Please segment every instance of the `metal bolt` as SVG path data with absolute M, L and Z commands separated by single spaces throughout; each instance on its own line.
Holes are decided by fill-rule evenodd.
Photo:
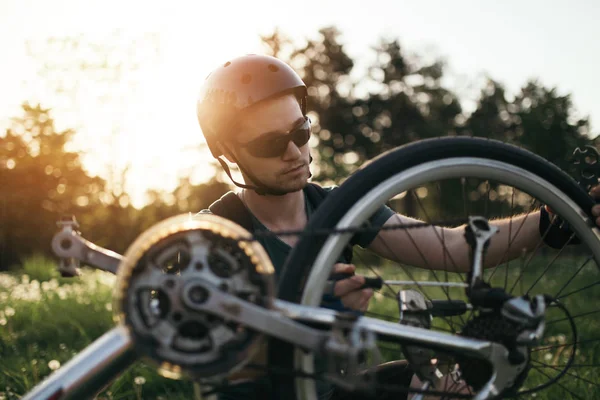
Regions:
M 208 291 L 204 288 L 200 286 L 194 286 L 189 292 L 189 296 L 192 302 L 198 304 L 204 303 L 208 298 L 209 296 Z

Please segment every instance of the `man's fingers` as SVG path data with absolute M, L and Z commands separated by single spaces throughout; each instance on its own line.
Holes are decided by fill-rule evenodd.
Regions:
M 342 304 L 346 307 L 354 310 L 365 311 L 368 307 L 368 305 L 373 293 L 372 289 L 364 289 L 362 290 L 354 291 L 341 297 Z
M 362 296 L 359 290 L 354 292 L 350 293 L 342 297 L 341 298 L 342 304 L 346 307 L 354 310 L 358 310 L 362 302 L 361 299 Z
M 352 264 L 336 263 L 338 264 L 334 264 L 332 274 L 337 274 L 342 273 L 353 274 L 355 271 L 355 266 Z
M 353 276 L 337 281 L 334 286 L 333 293 L 335 296 L 340 297 L 344 306 L 356 310 L 365 311 L 373 294 L 373 289 L 367 289 L 359 290 L 365 283 L 365 277 L 354 275 L 355 271 L 355 266 L 351 264 L 338 263 L 333 266 L 332 274 L 343 274 L 353 275 Z
M 352 277 L 338 281 L 336 283 L 334 289 L 334 295 L 340 297 L 345 295 L 356 290 L 363 285 L 365 281 L 363 276 L 353 276 Z
M 360 304 L 358 309 L 363 312 L 367 310 L 369 303 L 370 300 L 373 295 L 373 290 L 371 289 L 365 289 L 361 291 L 361 304 Z

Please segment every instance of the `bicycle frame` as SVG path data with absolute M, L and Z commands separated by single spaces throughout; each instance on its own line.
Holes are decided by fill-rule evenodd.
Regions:
M 229 320 L 249 327 L 270 337 L 276 337 L 311 352 L 323 353 L 330 335 L 328 331 L 312 328 L 308 325 L 324 326 L 330 329 L 335 326 L 339 314 L 331 310 L 305 306 L 274 299 L 270 308 L 259 307 L 208 285 L 202 287 L 209 292 L 208 300 L 201 304 L 186 303 L 189 307 L 197 311 L 224 316 Z M 119 324 L 90 345 L 25 396 L 24 400 L 56 400 L 89 398 L 95 395 L 140 357 L 136 350 L 136 344 L 128 327 L 123 324 Z M 494 368 L 493 376 L 474 398 L 478 400 L 488 399 L 498 395 L 500 390 L 514 380 L 514 366 L 508 363 L 508 351 L 504 346 L 487 341 L 455 336 L 426 329 L 379 320 L 367 317 L 359 317 L 353 324 L 353 329 L 369 332 L 383 338 L 410 345 L 487 360 Z M 95 245 L 80 236 L 76 221 L 72 219 L 59 222 L 61 229 L 52 240 L 53 251 L 61 258 L 61 266 L 77 267 L 79 260 L 102 270 L 116 274 L 119 264 L 124 260 L 123 256 Z M 66 275 L 75 275 L 77 271 L 70 270 Z

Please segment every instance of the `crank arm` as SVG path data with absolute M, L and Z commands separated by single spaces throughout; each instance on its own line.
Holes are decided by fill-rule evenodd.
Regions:
M 182 298 L 186 306 L 195 311 L 209 313 L 229 321 L 236 322 L 267 335 L 281 339 L 309 351 L 319 352 L 323 350 L 324 343 L 329 335 L 288 318 L 277 310 L 272 310 L 255 305 L 235 296 L 229 294 L 204 281 L 190 281 L 184 286 Z M 204 292 L 202 298 L 193 295 L 194 292 Z
M 52 248 L 55 254 L 61 258 L 61 273 L 72 276 L 78 274 L 77 269 L 79 261 L 104 271 L 116 274 L 119 266 L 123 258 L 123 256 L 115 252 L 102 248 L 83 238 L 75 228 L 77 227 L 76 222 L 72 221 L 62 221 L 58 223 L 63 228 L 53 237 L 52 244 Z

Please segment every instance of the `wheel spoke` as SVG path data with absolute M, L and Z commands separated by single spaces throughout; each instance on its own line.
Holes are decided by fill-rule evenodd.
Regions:
M 533 288 L 542 278 L 554 263 L 561 254 L 562 252 L 566 247 L 566 246 L 561 248 L 546 267 L 544 270 L 538 277 L 531 285 L 524 294 L 528 295 Z
M 576 394 L 559 382 L 555 382 L 553 383 L 557 385 L 560 387 L 565 391 L 577 399 L 585 400 L 584 399 L 584 398 L 579 396 Z M 550 375 L 546 374 L 540 367 L 536 366 L 532 366 L 533 370 L 534 369 L 551 380 L 553 379 Z
M 429 301 L 433 300 L 429 294 L 423 288 L 419 283 L 419 281 L 414 277 L 412 273 L 405 268 L 402 264 L 398 264 L 403 270 L 406 275 L 416 284 L 420 291 Z M 451 321 L 444 317 L 440 317 L 445 320 L 454 332 L 458 332 Z M 393 254 L 393 252 L 386 240 L 381 241 L 391 254 Z M 419 250 L 419 253 L 425 262 L 427 262 L 423 254 Z M 409 237 L 415 246 L 418 251 L 416 244 L 409 234 Z M 451 298 L 447 295 L 448 299 Z
M 559 297 L 556 298 L 559 300 L 561 300 L 574 294 L 581 292 L 597 285 L 600 284 L 600 281 L 597 281 L 593 283 L 571 292 L 567 294 L 565 294 Z
M 370 263 L 365 263 L 361 256 L 357 254 L 359 259 L 363 265 L 366 265 L 369 269 L 372 272 L 379 278 L 383 281 L 383 283 L 386 288 L 387 289 L 392 292 L 391 296 L 385 292 L 381 291 L 379 292 L 386 297 L 389 297 L 393 299 L 396 299 L 397 292 L 385 281 Z
M 584 262 L 577 270 L 567 281 L 559 290 L 554 296 L 554 298 L 561 299 L 560 295 L 562 292 L 573 280 L 580 272 L 593 258 L 592 256 L 589 256 Z
M 596 382 L 593 382 L 584 378 L 582 378 L 576 374 L 565 371 L 565 375 L 571 376 L 572 377 L 580 381 L 588 383 L 598 387 L 600 387 L 600 384 Z M 534 360 L 531 361 L 537 364 L 539 368 L 543 368 L 552 369 L 563 373 L 563 369 Z M 569 368 L 570 370 L 570 365 Z
M 565 364 L 561 364 L 559 365 L 555 365 L 552 367 L 564 367 L 575 368 L 594 367 L 599 367 L 600 365 L 600 364 L 570 364 L 572 365 Z M 536 360 L 531 360 L 534 361 Z M 538 362 L 540 361 L 535 361 Z M 548 364 L 543 364 L 546 365 Z
M 549 227 L 540 238 L 532 251 L 530 256 L 522 267 L 519 275 L 513 284 L 513 285 L 509 291 L 509 294 L 512 294 L 516 286 L 522 279 L 524 275 L 525 271 L 531 263 L 532 260 L 534 256 L 544 242 L 545 238 L 549 231 Z
M 445 244 L 445 241 L 443 235 L 442 237 L 434 225 L 432 229 L 439 242 L 443 245 L 444 260 L 447 255 L 452 264 L 453 272 L 458 272 L 458 267 L 456 263 L 449 252 Z M 427 221 L 432 221 L 428 214 L 428 213 L 420 200 L 417 195 L 412 192 Z M 433 273 L 436 280 L 439 281 L 436 274 L 434 269 L 430 267 L 432 273 Z M 462 274 L 460 276 L 464 283 L 466 281 Z M 415 246 L 416 248 L 416 243 L 412 240 Z
M 595 314 L 600 312 L 600 310 L 596 310 L 594 311 L 586 312 L 584 313 L 572 316 L 553 320 L 545 322 L 547 326 L 550 325 L 560 322 L 579 318 L 590 315 Z
M 534 209 L 537 201 L 533 199 L 531 204 L 529 210 L 519 225 L 519 226 L 514 235 L 512 235 L 512 221 L 513 217 L 509 218 L 509 231 L 508 242 L 506 250 L 502 257 L 499 260 L 494 269 L 488 278 L 488 281 L 490 281 L 498 269 L 498 266 L 506 260 L 504 286 L 502 287 L 506 290 L 508 279 L 508 267 L 509 262 L 507 258 L 510 248 L 518 236 L 528 217 Z M 513 196 L 510 202 L 514 201 L 514 188 L 513 191 Z M 511 202 L 511 209 L 515 207 Z
M 440 235 L 436 227 L 432 227 L 434 233 L 438 240 L 442 244 L 444 256 L 447 254 L 454 268 L 454 271 L 457 271 L 457 265 L 451 255 L 448 251 L 445 242 L 444 237 Z M 420 200 L 417 195 L 413 192 L 419 206 L 424 214 L 427 221 L 433 220 L 430 218 L 428 213 Z M 442 289 L 448 300 L 451 300 L 449 293 L 448 288 L 442 286 Z M 440 282 L 434 269 L 431 267 L 431 272 L 436 280 L 436 281 Z M 466 280 L 462 273 L 458 276 L 460 276 L 464 283 Z M 465 322 L 462 316 L 459 317 L 463 326 Z

